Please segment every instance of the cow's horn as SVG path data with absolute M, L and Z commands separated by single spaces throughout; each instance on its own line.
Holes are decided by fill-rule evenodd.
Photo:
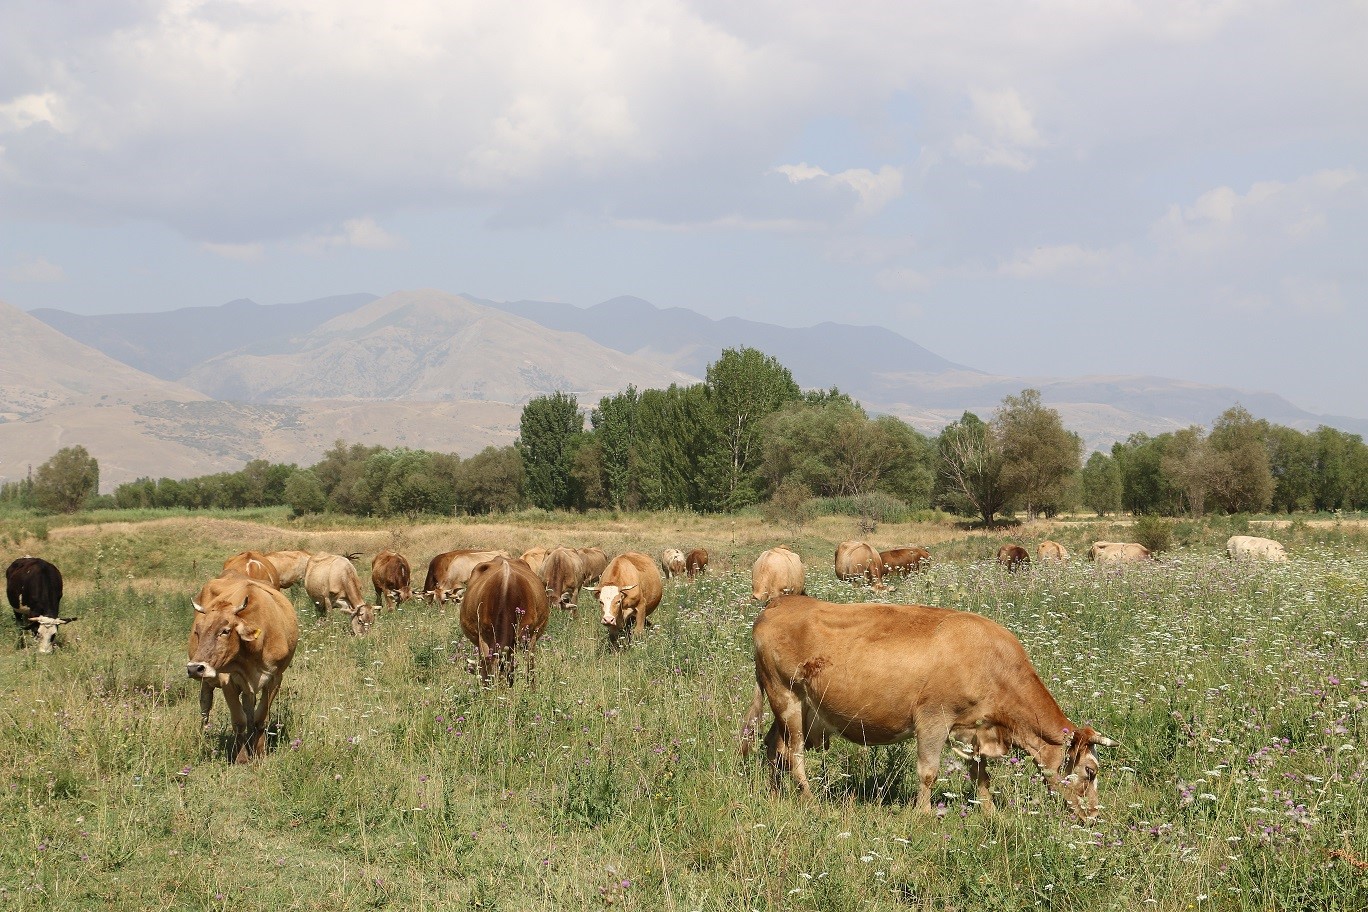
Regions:
M 249 597 L 244 597 L 242 604 L 235 609 L 233 613 L 236 615 L 241 613 L 248 606 Z
M 194 609 L 197 613 L 205 613 L 205 609 L 196 601 L 192 600 L 192 604 Z

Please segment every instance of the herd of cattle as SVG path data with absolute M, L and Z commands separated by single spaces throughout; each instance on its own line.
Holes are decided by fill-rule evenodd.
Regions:
M 776 788 L 786 769 L 804 794 L 809 793 L 803 750 L 827 746 L 833 733 L 864 745 L 889 744 L 916 737 L 918 744 L 918 808 L 927 812 L 945 741 L 966 759 L 982 805 L 992 809 L 986 760 L 1020 747 L 1037 761 L 1053 791 L 1084 821 L 1097 816 L 1097 747 L 1116 744 L 1090 727 L 1070 723 L 1041 681 L 1019 641 L 1001 625 L 973 613 L 917 605 L 829 603 L 805 596 L 805 570 L 798 554 L 782 545 L 762 552 L 752 566 L 752 597 L 762 608 L 753 628 L 757 688 L 742 725 L 743 754 L 749 751 L 768 704 L 774 717 L 763 743 Z M 201 723 L 207 733 L 215 689 L 222 689 L 232 717 L 234 762 L 242 763 L 265 754 L 269 710 L 299 642 L 298 614 L 285 591 L 301 581 L 321 620 L 334 608 L 348 614 L 353 635 L 369 633 L 379 608 L 393 608 L 414 596 L 409 562 L 398 552 L 383 549 L 371 562 L 376 604 L 367 604 L 353 560 L 360 556 L 293 550 L 236 553 L 194 598 L 186 674 L 200 683 Z M 534 674 L 535 647 L 554 609 L 576 612 L 581 589 L 595 594 L 610 644 L 626 646 L 661 602 L 665 578 L 695 578 L 708 570 L 708 551 L 667 549 L 657 559 L 633 550 L 610 558 L 601 548 L 533 548 L 516 558 L 501 550 L 464 549 L 441 553 L 430 561 L 420 597 L 431 604 L 458 603 L 462 633 L 477 647 L 482 681 L 513 683 L 515 653 L 523 652 L 529 678 Z M 7 596 L 20 628 L 33 633 L 40 653 L 52 652 L 59 627 L 77 619 L 59 617 L 63 578 L 53 563 L 25 555 L 7 569 Z M 863 541 L 845 541 L 834 552 L 834 574 L 844 580 L 880 586 L 885 578 L 918 572 L 932 557 L 927 549 L 913 546 L 879 552 Z M 1226 544 L 1230 559 L 1287 560 L 1281 543 L 1251 536 L 1233 536 Z M 1100 564 L 1152 560 L 1149 550 L 1136 543 L 1094 542 L 1087 556 Z M 1030 553 L 1019 544 L 1001 546 L 996 560 L 1011 572 L 1030 565 Z M 1039 562 L 1067 562 L 1069 552 L 1056 542 L 1044 541 L 1035 552 Z

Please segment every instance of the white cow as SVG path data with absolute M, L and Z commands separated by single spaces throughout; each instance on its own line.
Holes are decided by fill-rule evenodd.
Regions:
M 1237 535 L 1229 538 L 1226 545 L 1227 553 L 1230 559 L 1263 560 L 1279 562 L 1289 560 L 1283 545 L 1277 541 L 1255 536 Z

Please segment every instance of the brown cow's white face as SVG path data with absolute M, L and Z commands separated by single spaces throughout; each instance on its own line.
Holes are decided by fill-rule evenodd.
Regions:
M 1097 817 L 1099 810 L 1097 783 L 1099 764 L 1095 746 L 1115 746 L 1115 742 L 1090 728 L 1086 727 L 1078 731 L 1061 770 L 1062 777 L 1058 784 L 1062 796 L 1068 806 L 1081 821 L 1088 822 Z
M 634 585 L 623 587 L 611 585 L 602 586 L 596 593 L 602 607 L 602 624 L 615 630 L 620 630 L 628 626 L 635 618 L 635 607 L 627 604 L 626 594 L 637 587 Z

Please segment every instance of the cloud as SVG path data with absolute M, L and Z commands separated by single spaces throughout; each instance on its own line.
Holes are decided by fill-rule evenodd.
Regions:
M 876 213 L 903 194 L 904 186 L 902 169 L 886 165 L 876 172 L 865 169 L 851 169 L 831 174 L 821 168 L 803 163 L 782 165 L 773 168 L 774 173 L 784 176 L 792 184 L 797 185 L 810 182 L 817 186 L 851 192 L 858 198 L 858 212 L 868 215 Z
M 1027 171 L 1034 167 L 1035 160 L 1030 153 L 1045 146 L 1045 141 L 1035 123 L 1034 115 L 1014 88 L 994 91 L 975 90 L 970 92 L 973 126 L 970 131 L 962 133 L 953 140 L 952 149 L 957 158 L 969 164 L 1006 168 L 1015 171 Z
M 321 252 L 329 249 L 344 248 L 354 248 L 376 250 L 394 249 L 402 245 L 401 239 L 385 231 L 371 217 L 359 217 L 345 220 L 331 233 L 306 236 L 302 243 L 303 248 L 312 252 Z
M 22 130 L 37 124 L 47 124 L 58 130 L 62 130 L 61 119 L 62 104 L 58 96 L 51 91 L 20 96 L 0 105 L 0 132 L 12 132 Z
M 913 269 L 905 267 L 881 269 L 875 276 L 875 282 L 877 286 L 887 291 L 897 292 L 918 293 L 928 290 L 932 285 L 931 280 L 925 275 Z
M 1253 183 L 1244 195 L 1225 185 L 1204 192 L 1189 205 L 1173 204 L 1152 227 L 1152 236 L 1160 247 L 1180 255 L 1201 257 L 1230 252 L 1281 249 L 1306 243 L 1325 230 L 1331 212 L 1346 205 L 1362 207 L 1368 192 L 1363 176 L 1353 169 L 1323 170 L 1289 182 L 1265 181 Z
M 1113 270 L 1122 256 L 1119 251 L 1089 249 L 1077 244 L 1062 244 L 1049 246 L 1040 246 L 1028 251 L 1017 253 L 1014 258 L 999 267 L 999 273 L 1016 278 L 1027 279 L 1083 278 L 1097 280 Z
M 20 255 L 17 263 L 5 271 L 5 277 L 14 282 L 40 284 L 63 282 L 66 277 L 61 267 L 42 256 Z
M 220 257 L 241 262 L 255 262 L 260 260 L 264 257 L 265 248 L 263 244 L 258 242 L 240 243 L 223 243 L 201 242 L 201 248 Z

